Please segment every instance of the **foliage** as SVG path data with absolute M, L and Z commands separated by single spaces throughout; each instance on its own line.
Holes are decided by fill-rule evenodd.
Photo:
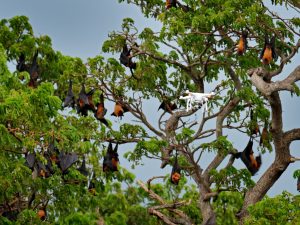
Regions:
M 260 1 L 241 0 L 209 1 L 184 0 L 177 8 L 165 9 L 165 2 L 161 0 L 126 0 L 140 7 L 145 17 L 153 17 L 162 23 L 159 32 L 147 27 L 140 32 L 131 18 L 124 18 L 120 31 L 110 32 L 108 40 L 103 43 L 102 51 L 119 55 L 125 45 L 131 49 L 132 59 L 137 65 L 132 74 L 115 57 L 107 59 L 100 55 L 87 59 L 86 63 L 79 58 L 66 56 L 52 48 L 50 36 L 35 36 L 27 16 L 18 16 L 0 21 L 0 193 L 0 222 L 4 224 L 37 224 L 41 222 L 37 216 L 38 209 L 45 208 L 47 213 L 45 224 L 98 224 L 105 220 L 105 224 L 162 224 L 163 217 L 150 215 L 148 208 L 157 210 L 175 223 L 198 224 L 216 215 L 218 224 L 238 224 L 237 214 L 248 209 L 250 215 L 246 224 L 279 224 L 287 221 L 292 224 L 299 222 L 299 197 L 285 193 L 272 199 L 267 197 L 255 205 L 247 207 L 250 201 L 247 197 L 258 193 L 256 203 L 280 176 L 288 164 L 279 163 L 280 167 L 268 171 L 277 171 L 263 191 L 252 180 L 248 170 L 235 168 L 234 163 L 238 152 L 231 140 L 233 134 L 253 139 L 256 146 L 263 154 L 267 148 L 277 154 L 284 152 L 284 156 L 289 156 L 289 142 L 284 149 L 281 138 L 283 132 L 276 120 L 280 99 L 274 103 L 274 96 L 268 95 L 254 83 L 256 78 L 249 78 L 249 71 L 259 67 L 267 75 L 279 73 L 299 49 L 299 35 L 295 30 L 299 29 L 299 17 L 286 20 L 281 18 Z M 104 172 L 101 163 L 107 151 L 108 142 L 121 145 L 127 159 L 132 162 L 133 167 L 142 164 L 145 158 L 159 158 L 162 162 L 161 168 L 174 165 L 176 151 L 182 172 L 178 186 L 172 185 L 169 173 L 164 178 L 164 182 L 152 184 L 148 191 L 134 184 L 135 176 L 120 166 L 118 172 Z M 62 103 L 66 96 L 70 79 L 72 82 L 76 101 L 83 83 L 87 91 L 94 90 L 94 97 L 91 101 L 95 106 L 99 101 L 99 95 L 103 94 L 106 102 L 117 102 L 128 109 L 123 120 L 113 121 L 109 114 L 105 115 L 109 126 L 104 125 L 94 118 L 94 113 L 90 112 L 87 117 L 76 114 L 76 108 L 63 108 Z M 47 164 L 46 155 L 52 144 L 61 151 L 75 153 L 80 159 L 64 174 L 58 164 L 53 163 L 54 174 L 47 178 L 38 176 L 26 164 L 26 156 L 33 152 L 41 163 Z M 204 112 L 195 108 L 187 113 L 179 97 L 186 90 L 201 92 L 215 91 L 217 95 L 208 101 L 209 110 Z M 37 52 L 38 75 L 37 88 L 28 87 L 32 76 L 29 71 L 9 71 L 7 63 L 16 63 L 25 55 L 25 64 L 30 65 Z M 262 65 L 259 54 L 264 45 L 265 34 L 274 34 L 278 59 L 267 65 Z M 260 127 L 265 123 L 273 125 L 268 138 L 273 138 L 273 146 L 257 146 L 261 133 L 253 134 L 253 128 Z M 243 56 L 236 53 L 236 44 L 243 31 L 247 31 L 251 42 Z M 172 113 L 161 110 L 153 116 L 149 113 L 152 109 L 157 110 L 159 103 L 176 102 L 178 109 Z M 85 158 L 89 175 L 80 174 L 79 168 Z M 200 163 L 209 154 L 216 156 L 206 167 Z M 298 95 L 300 90 L 294 81 L 287 89 Z M 279 7 L 291 1 L 271 1 Z M 268 77 L 258 78 L 269 86 Z M 135 143 L 134 147 L 126 148 L 128 143 Z M 190 177 L 197 186 L 187 182 Z M 228 160 L 226 167 L 220 165 Z M 88 187 L 94 184 L 94 189 Z

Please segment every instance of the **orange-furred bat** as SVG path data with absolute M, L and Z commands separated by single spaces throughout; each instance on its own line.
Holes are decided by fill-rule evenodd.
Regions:
M 74 94 L 72 90 L 72 81 L 71 78 L 69 81 L 69 85 L 68 92 L 64 101 L 63 107 L 70 107 L 74 108 L 75 104 L 75 98 Z
M 46 210 L 43 208 L 42 208 L 38 210 L 37 214 L 39 219 L 43 221 L 46 219 Z
M 37 80 L 39 75 L 38 72 L 38 65 L 37 63 L 38 51 L 36 51 L 35 55 L 34 55 L 32 63 L 29 69 L 30 79 L 29 84 L 27 84 L 31 87 L 35 87 L 33 88 L 37 87 Z
M 259 145 L 262 146 L 267 147 L 269 144 L 270 146 L 269 139 L 268 125 L 267 121 L 266 121 L 263 129 L 261 134 L 260 141 Z
M 122 118 L 124 115 L 124 113 L 129 111 L 128 108 L 122 105 L 118 102 L 116 102 L 114 109 L 114 111 L 111 115 L 111 116 L 120 117 Z
M 275 36 L 272 36 L 270 41 L 268 36 L 266 33 L 265 37 L 265 41 L 263 50 L 262 50 L 260 55 L 260 59 L 262 59 L 262 63 L 266 65 L 270 64 L 273 59 L 276 60 L 277 60 L 277 55 L 275 49 Z
M 118 167 L 119 161 L 117 150 L 118 150 L 118 142 L 116 145 L 114 149 L 114 151 L 112 147 L 112 143 L 110 141 L 105 157 L 104 155 L 103 166 L 103 171 L 106 172 L 113 171 L 111 172 L 118 171 Z
M 94 114 L 95 118 L 104 124 L 108 127 L 109 127 L 108 121 L 103 117 L 106 115 L 107 110 L 104 105 L 104 96 L 102 92 L 100 95 L 100 99 L 99 103 L 96 104 L 96 110 Z
M 246 166 L 247 168 L 250 172 L 252 176 L 256 174 L 260 167 L 262 162 L 261 157 L 261 155 L 254 157 L 254 154 L 252 149 L 253 145 L 253 142 L 251 137 L 246 147 L 243 152 L 239 152 L 235 154 L 236 159 L 237 158 L 241 158 L 241 159 Z
M 172 111 L 176 109 L 177 109 L 177 107 L 176 103 L 171 103 L 173 102 L 163 100 L 158 109 L 158 110 L 161 109 L 162 109 L 167 112 L 171 114 L 173 114 L 173 112 Z
M 176 8 L 177 7 L 176 3 L 177 5 L 177 0 L 166 0 L 166 9 L 170 9 L 171 7 L 175 7 Z
M 243 31 L 241 36 L 240 37 L 240 38 L 237 45 L 237 54 L 239 55 L 243 55 L 245 52 L 247 48 L 247 38 L 248 34 L 247 31 Z
M 179 181 L 181 177 L 181 169 L 179 165 L 178 166 L 177 152 L 176 150 L 176 152 L 175 159 L 172 170 L 170 180 L 172 184 L 178 185 Z
M 257 135 L 259 132 L 259 127 L 257 121 L 257 120 L 258 119 L 254 118 L 253 111 L 254 110 L 250 109 L 250 118 L 251 122 L 250 127 L 250 131 L 251 135 Z

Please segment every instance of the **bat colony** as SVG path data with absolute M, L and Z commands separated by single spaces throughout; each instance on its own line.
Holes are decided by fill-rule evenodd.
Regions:
M 69 168 L 77 162 L 79 158 L 77 154 L 73 152 L 67 152 L 61 151 L 54 145 L 54 137 L 49 143 L 48 149 L 44 152 L 43 156 L 46 160 L 45 164 L 37 157 L 35 153 L 27 153 L 25 157 L 27 166 L 31 169 L 33 178 L 40 177 L 47 178 L 53 175 L 55 172 L 54 164 L 61 171 L 62 175 L 68 174 Z M 73 83 L 70 78 L 68 89 L 63 104 L 63 108 L 70 107 L 76 110 L 79 115 L 84 116 L 88 116 L 88 112 L 92 112 L 95 118 L 102 124 L 110 128 L 110 124 L 105 117 L 107 112 L 104 102 L 104 93 L 100 93 L 98 101 L 94 105 L 93 96 L 95 88 L 86 93 L 85 84 L 81 84 L 81 89 L 76 100 L 72 87 Z M 270 145 L 270 141 L 268 127 L 268 121 L 265 121 L 261 134 L 259 130 L 259 126 L 251 108 L 250 111 L 250 129 L 249 127 L 250 138 L 245 148 L 242 152 L 234 153 L 234 157 L 241 160 L 249 171 L 252 176 L 256 174 L 260 168 L 262 163 L 261 155 L 254 157 L 253 146 L 253 136 L 260 134 L 260 138 L 259 145 L 263 147 Z M 34 88 L 38 87 L 38 81 L 40 73 L 38 63 L 38 51 L 36 51 L 28 64 L 27 58 L 23 52 L 19 57 L 16 68 L 18 72 L 27 72 L 30 76 L 28 86 Z M 199 108 L 203 107 L 203 112 L 209 111 L 207 103 L 215 96 L 215 92 L 205 93 L 198 93 L 187 90 L 178 99 L 186 101 L 186 111 L 191 111 L 194 107 Z M 119 158 L 118 153 L 118 142 L 113 149 L 112 142 L 109 142 L 107 150 L 103 160 L 103 172 L 113 172 L 118 171 Z M 264 46 L 260 53 L 259 57 L 264 65 L 269 65 L 273 60 L 277 61 L 277 55 L 275 49 L 275 36 L 270 37 L 266 34 L 264 40 Z M 119 59 L 121 64 L 130 70 L 132 77 L 136 78 L 134 72 L 138 65 L 133 60 L 132 48 L 129 48 L 125 42 Z M 244 30 L 239 34 L 236 46 L 236 54 L 241 57 L 245 54 L 248 47 L 248 32 Z M 176 150 L 170 178 L 170 182 L 175 185 L 178 185 L 181 178 L 181 168 L 178 162 L 178 155 Z M 169 98 L 163 95 L 163 99 L 157 110 L 161 110 L 170 114 L 179 107 Z M 121 119 L 125 113 L 130 110 L 123 101 L 115 100 L 115 105 L 113 111 L 110 115 Z M 166 10 L 179 7 L 186 12 L 193 10 L 189 7 L 181 4 L 176 0 L 166 0 Z M 88 189 L 91 194 L 96 195 L 96 176 L 94 172 L 88 185 Z M 81 165 L 77 170 L 84 176 L 89 176 L 89 172 L 86 167 L 86 162 L 84 156 Z M 46 216 L 46 205 L 38 210 L 38 216 L 41 220 L 45 220 Z M 300 191 L 300 176 L 297 183 L 297 190 Z

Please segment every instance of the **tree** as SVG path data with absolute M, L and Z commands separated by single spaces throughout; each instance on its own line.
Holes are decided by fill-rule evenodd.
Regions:
M 48 222 L 88 224 L 95 223 L 116 224 L 155 224 L 163 222 L 169 224 L 195 224 L 213 222 L 230 224 L 244 221 L 250 211 L 251 215 L 246 222 L 250 224 L 261 216 L 256 208 L 260 209 L 267 199 L 256 205 L 280 176 L 295 159 L 290 154 L 290 143 L 300 139 L 300 129 L 283 131 L 281 99 L 278 92 L 288 91 L 299 96 L 299 89 L 296 84 L 300 76 L 299 65 L 284 80 L 279 77 L 300 47 L 298 28 L 300 24 L 299 18 L 287 19 L 283 18 L 259 1 L 201 1 L 187 0 L 176 8 L 165 9 L 165 3 L 160 0 L 129 0 L 126 2 L 138 5 L 146 17 L 153 17 L 161 21 L 162 26 L 158 32 L 148 28 L 139 32 L 131 18 L 124 19 L 121 31 L 111 33 L 108 40 L 103 44 L 103 51 L 117 53 L 117 57 L 106 59 L 99 55 L 83 63 L 81 59 L 66 56 L 52 49 L 50 37 L 45 36 L 35 37 L 27 18 L 22 16 L 0 21 L 1 58 L 0 115 L 1 178 L 0 189 L 4 195 L 0 197 L 0 219 L 7 223 L 15 220 L 19 223 L 38 223 L 37 209 L 47 206 Z M 155 177 L 148 181 L 149 187 L 139 180 L 140 188 L 132 187 L 133 176 L 122 167 L 118 173 L 104 173 L 100 162 L 105 154 L 108 142 L 123 144 L 136 143 L 134 150 L 127 153 L 127 157 L 135 166 L 145 157 L 162 159 L 162 169 L 168 164 L 173 165 L 177 151 L 179 163 L 185 175 L 191 177 L 198 187 L 188 186 L 184 177 L 177 186 L 172 185 L 166 176 L 164 185 L 150 183 Z M 83 82 L 88 90 L 95 89 L 94 96 L 104 95 L 105 101 L 117 102 L 127 109 L 134 119 L 129 123 L 112 124 L 107 114 L 108 127 L 96 120 L 91 112 L 87 117 L 78 115 L 74 111 L 66 112 L 60 111 L 71 78 L 73 82 L 73 90 L 77 97 Z M 275 159 L 256 184 L 251 180 L 251 173 L 246 169 L 236 169 L 233 165 L 238 151 L 231 142 L 231 135 L 252 136 L 255 148 L 262 134 L 251 134 L 257 126 L 262 129 L 265 123 L 269 133 L 258 150 L 263 153 L 267 150 L 274 151 Z M 26 155 L 33 152 L 40 161 L 46 163 L 45 153 L 53 143 L 61 151 L 77 153 L 80 163 L 69 168 L 69 174 L 64 174 L 58 166 L 53 165 L 55 173 L 48 178 L 30 176 L 31 170 L 24 164 Z M 213 91 L 217 94 L 208 102 L 209 110 L 205 112 L 195 106 L 190 112 L 181 107 L 178 98 L 186 89 L 197 92 Z M 24 53 L 26 65 L 30 65 L 38 51 L 38 71 L 37 88 L 28 87 L 31 78 L 27 71 L 10 73 L 6 67 L 7 60 L 16 63 Z M 258 55 L 264 45 L 266 34 L 275 37 L 275 49 L 279 58 L 264 66 Z M 172 112 L 161 111 L 157 117 L 145 111 L 145 105 L 164 102 L 177 102 L 179 109 Z M 120 64 L 118 58 L 125 45 L 131 50 L 131 60 L 136 63 L 136 68 L 131 71 Z M 243 55 L 236 54 L 236 42 L 246 30 L 249 46 Z M 88 161 L 90 176 L 86 177 L 77 170 L 84 157 Z M 205 169 L 200 162 L 209 151 L 215 157 Z M 296 204 L 299 200 L 282 196 L 285 205 Z M 122 191 L 119 183 L 112 181 L 115 178 L 128 184 L 127 190 Z M 88 184 L 95 181 L 96 195 L 88 191 Z M 148 216 L 143 203 L 149 194 L 146 205 L 150 214 L 155 215 L 158 219 Z M 297 207 L 293 207 L 296 216 L 288 219 L 297 221 Z M 281 5 L 283 1 L 276 1 L 272 4 Z M 281 215 L 290 210 L 287 206 L 284 211 Z M 92 101 L 98 102 L 97 96 Z M 271 139 L 272 145 L 266 143 Z
M 283 131 L 281 99 L 278 92 L 288 91 L 299 96 L 299 89 L 296 84 L 300 76 L 300 67 L 296 66 L 293 72 L 283 79 L 279 77 L 299 49 L 299 18 L 285 18 L 272 10 L 271 4 L 266 5 L 260 1 L 183 1 L 187 5 L 179 4 L 166 10 L 164 2 L 156 1 L 128 0 L 127 2 L 139 6 L 146 17 L 153 17 L 162 22 L 162 28 L 157 32 L 147 27 L 139 33 L 134 25 L 134 21 L 128 18 L 123 21 L 122 31 L 111 33 L 111 39 L 104 44 L 103 51 L 120 52 L 125 42 L 132 50 L 132 57 L 138 62 L 134 77 L 126 76 L 118 76 L 117 69 L 112 75 L 104 74 L 113 80 L 114 85 L 106 81 L 107 91 L 113 95 L 116 89 L 124 95 L 129 92 L 140 93 L 140 99 L 129 97 L 123 99 L 131 113 L 148 128 L 152 135 L 139 142 L 132 157 L 133 158 L 142 153 L 147 154 L 151 153 L 162 158 L 162 168 L 171 161 L 170 156 L 175 149 L 179 152 L 185 171 L 193 178 L 199 189 L 199 206 L 204 222 L 215 216 L 210 200 L 221 195 L 222 191 L 241 191 L 245 193 L 241 210 L 238 214 L 240 221 L 244 221 L 249 206 L 261 200 L 286 169 L 295 159 L 290 153 L 290 144 L 300 138 L 299 128 Z M 250 136 L 253 128 L 258 123 L 261 128 L 265 124 L 270 126 L 268 139 L 272 137 L 272 146 L 263 144 L 259 151 L 274 150 L 275 160 L 263 174 L 256 184 L 250 182 L 250 174 L 244 170 L 236 170 L 233 166 L 235 148 L 231 144 L 229 132 L 225 136 L 225 130 L 232 128 L 235 132 Z M 217 95 L 210 103 L 210 110 L 201 117 L 199 121 L 194 121 L 191 116 L 199 112 L 197 108 L 187 112 L 181 109 L 171 114 L 164 114 L 159 118 L 158 125 L 152 124 L 144 111 L 142 102 L 149 98 L 157 98 L 160 102 L 167 99 L 176 100 L 187 89 L 198 92 L 206 91 L 209 84 L 210 90 L 217 91 Z M 266 35 L 275 38 L 275 50 L 279 57 L 277 61 L 275 57 L 271 63 L 262 64 L 259 55 L 264 45 Z M 246 31 L 250 40 L 248 49 L 243 55 L 235 54 L 238 38 Z M 201 166 L 198 159 L 204 151 L 215 151 L 215 157 L 205 169 Z M 272 1 L 272 4 L 284 7 L 285 1 Z M 115 84 L 125 80 L 127 85 L 118 88 Z M 205 139 L 215 134 L 215 140 L 204 143 Z M 224 168 L 219 167 L 224 160 L 229 162 Z M 213 120 L 214 126 L 209 127 L 208 122 Z M 253 135 L 253 139 L 258 139 L 261 135 Z M 289 2 L 294 8 L 298 5 Z M 227 155 L 231 155 L 229 161 Z

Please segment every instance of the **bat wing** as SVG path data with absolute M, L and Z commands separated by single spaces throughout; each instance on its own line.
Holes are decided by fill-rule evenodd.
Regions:
M 161 109 L 165 110 L 165 102 L 163 100 L 158 109 L 158 111 Z
M 28 155 L 27 153 L 26 160 L 26 165 L 31 169 L 35 168 L 34 167 L 34 166 L 36 159 L 36 155 L 33 153 L 29 153 Z
M 252 148 L 253 146 L 253 142 L 251 138 L 250 139 L 247 144 L 247 145 L 242 153 L 242 159 L 245 158 L 249 161 L 250 159 L 250 154 L 253 154 Z
M 79 172 L 85 176 L 88 176 L 88 171 L 86 167 L 85 159 L 84 157 L 81 165 L 79 169 L 78 170 Z
M 19 59 L 17 63 L 16 69 L 20 72 L 26 71 L 27 67 L 26 69 L 25 61 L 25 57 L 24 53 L 21 53 L 20 57 L 19 55 Z
M 109 127 L 109 125 L 108 121 L 104 118 L 100 119 L 99 120 L 99 121 L 108 127 Z
M 66 172 L 78 159 L 78 155 L 75 153 L 67 153 L 61 152 L 59 156 L 59 164 L 61 169 L 63 173 L 67 173 Z
M 272 36 L 271 41 L 270 45 L 271 43 L 272 57 L 275 61 L 276 61 L 278 57 L 278 56 L 275 49 L 275 36 Z
M 35 55 L 34 55 L 32 63 L 29 70 L 30 75 L 33 80 L 36 80 L 38 77 L 38 66 L 37 61 L 38 51 L 36 51 Z

